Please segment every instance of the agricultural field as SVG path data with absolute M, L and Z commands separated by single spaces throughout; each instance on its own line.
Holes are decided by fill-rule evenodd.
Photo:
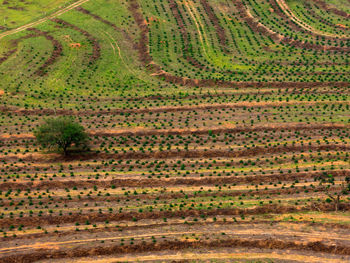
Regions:
M 169 262 L 350 262 L 350 70 L 349 65 L 350 43 L 350 0 L 76 0 L 4 0 L 0 6 L 0 262 Z M 70 115 L 87 130 L 91 151 L 66 156 L 43 148 L 37 143 L 33 132 L 45 119 Z

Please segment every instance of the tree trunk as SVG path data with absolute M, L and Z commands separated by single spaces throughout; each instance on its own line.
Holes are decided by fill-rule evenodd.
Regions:
M 335 211 L 337 212 L 339 208 L 340 199 L 340 195 L 338 195 L 335 201 Z
M 64 156 L 67 156 L 68 154 L 68 147 L 67 146 L 63 146 L 62 150 L 63 148 L 63 152 Z

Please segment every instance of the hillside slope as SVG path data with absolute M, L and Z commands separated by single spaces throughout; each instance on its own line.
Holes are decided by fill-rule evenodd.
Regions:
M 301 262 L 350 262 L 350 196 L 342 194 L 337 208 L 333 197 L 344 190 L 346 178 L 350 178 L 349 143 L 350 112 L 349 67 L 350 35 L 350 1 L 316 0 L 161 0 L 82 0 L 78 1 L 52 1 L 47 10 L 26 1 L 18 1 L 17 5 L 28 5 L 22 10 L 4 8 L 0 11 L 17 22 L 10 28 L 0 27 L 0 262 L 64 262 L 168 261 Z M 34 139 L 33 131 L 44 119 L 56 116 L 72 116 L 85 127 L 91 138 L 92 152 L 66 157 L 41 149 Z M 335 179 L 328 190 L 316 180 L 320 177 L 329 178 Z M 8 6 L 14 6 L 14 1 L 9 1 Z

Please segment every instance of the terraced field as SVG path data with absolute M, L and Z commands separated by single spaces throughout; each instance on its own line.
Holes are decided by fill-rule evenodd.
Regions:
M 0 262 L 121 262 L 136 261 L 291 262 L 350 262 L 350 195 L 345 194 L 344 182 L 350 178 L 350 101 L 349 96 L 350 0 L 141 0 L 81 1 L 47 1 L 47 8 L 38 4 L 43 1 L 10 1 L 0 11 L 16 22 L 0 24 Z M 72 115 L 90 134 L 91 152 L 64 157 L 57 153 L 44 150 L 36 142 L 33 131 L 47 117 Z M 327 190 L 317 179 L 330 175 L 335 179 Z M 338 204 L 331 197 L 344 189 Z

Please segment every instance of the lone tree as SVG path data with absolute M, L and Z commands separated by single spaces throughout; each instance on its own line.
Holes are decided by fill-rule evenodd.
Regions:
M 323 174 L 323 175 L 316 178 L 319 182 L 320 187 L 321 189 L 320 190 L 324 192 L 328 197 L 325 201 L 330 203 L 333 202 L 334 204 L 335 211 L 338 211 L 340 204 L 341 201 L 343 196 L 350 194 L 350 177 L 348 176 L 347 176 L 340 180 L 341 181 L 339 185 L 336 185 L 334 176 L 330 174 Z M 337 188 L 332 191 L 331 190 L 331 186 Z
M 37 127 L 37 129 L 33 132 L 38 142 L 42 147 L 46 148 L 51 149 L 55 148 L 63 152 L 64 155 L 68 155 L 70 147 L 74 146 L 81 151 L 82 150 L 86 150 L 88 145 L 88 137 L 82 126 L 74 121 L 72 118 L 66 117 L 60 117 L 56 118 L 52 118 L 45 120 L 45 123 Z

